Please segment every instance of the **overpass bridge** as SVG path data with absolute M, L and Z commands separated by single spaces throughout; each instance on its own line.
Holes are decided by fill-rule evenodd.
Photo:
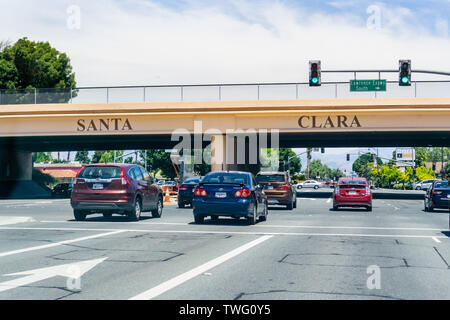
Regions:
M 219 150 L 223 159 L 229 147 L 223 137 L 227 130 L 246 130 L 266 130 L 279 129 L 279 147 L 344 147 L 371 146 L 376 147 L 409 146 L 450 146 L 450 82 L 416 81 L 411 87 L 398 89 L 392 82 L 393 90 L 382 93 L 349 93 L 339 89 L 342 83 L 324 83 L 323 87 L 318 89 L 325 98 L 311 99 L 303 84 L 260 84 L 238 85 L 242 87 L 251 87 L 252 95 L 233 100 L 226 93 L 233 85 L 198 86 L 208 90 L 213 89 L 214 95 L 206 95 L 206 99 L 197 99 L 189 90 L 197 86 L 117 87 L 106 90 L 106 96 L 91 98 L 90 102 L 84 102 L 86 89 L 81 88 L 71 91 L 71 97 L 63 96 L 64 103 L 41 104 L 35 90 L 34 103 L 1 105 L 0 110 L 0 180 L 31 180 L 31 152 L 40 151 L 108 150 L 115 149 L 173 148 L 179 141 L 171 139 L 174 130 L 183 130 L 194 138 L 215 130 L 211 141 L 199 139 L 203 148 L 211 143 L 214 150 Z M 180 97 L 166 96 L 161 99 L 170 101 L 149 101 L 148 88 L 175 90 Z M 131 95 L 123 95 L 121 99 L 114 98 L 113 90 L 123 90 Z M 61 97 L 61 92 L 54 92 L 55 99 L 41 99 L 54 102 Z M 437 91 L 424 91 L 423 86 L 440 87 Z M 248 163 L 237 168 L 250 168 Z M 213 168 L 218 169 L 224 168 L 223 164 Z M 15 99 L 22 102 L 31 102 L 24 99 Z M 18 98 L 29 97 L 28 93 Z M 242 97 L 242 93 L 233 96 Z

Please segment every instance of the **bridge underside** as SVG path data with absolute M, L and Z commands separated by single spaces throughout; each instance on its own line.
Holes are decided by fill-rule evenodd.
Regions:
M 279 137 L 280 147 L 286 148 L 323 147 L 428 147 L 445 147 L 450 146 L 450 131 L 440 132 L 397 132 L 361 132 L 281 133 Z M 13 150 L 34 152 L 45 151 L 70 151 L 95 150 L 165 149 L 172 149 L 179 141 L 171 141 L 171 135 L 167 134 L 157 135 L 107 135 L 85 136 L 52 136 L 16 137 L 0 138 L 0 150 Z M 211 142 L 204 141 L 203 148 Z M 191 135 L 192 142 L 196 138 Z M 270 146 L 270 136 L 268 142 Z
M 269 139 L 274 128 L 279 134 L 279 147 L 379 147 L 450 146 L 450 98 L 400 98 L 396 99 L 381 98 L 375 99 L 283 100 L 144 103 L 97 104 L 74 105 L 70 104 L 3 106 L 0 112 L 0 163 L 5 170 L 6 179 L 31 179 L 31 152 L 48 151 L 157 149 L 171 149 L 180 142 L 179 136 L 190 137 L 193 143 L 192 149 L 205 148 L 211 140 L 197 138 L 203 134 L 209 134 L 209 138 L 216 137 L 213 141 L 223 141 L 222 137 L 231 130 L 233 135 L 246 134 L 252 130 L 256 133 L 266 133 Z M 266 146 L 263 142 L 248 139 L 245 148 L 259 143 L 258 148 Z M 218 142 L 217 146 L 239 150 L 229 142 Z M 238 151 L 247 158 L 251 152 Z M 172 134 L 178 131 L 179 135 L 172 141 Z M 14 167 L 29 167 L 22 170 L 13 170 Z M 268 140 L 267 147 L 275 147 Z

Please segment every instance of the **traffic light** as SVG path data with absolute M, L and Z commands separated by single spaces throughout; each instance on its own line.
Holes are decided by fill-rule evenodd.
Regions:
M 309 61 L 309 86 L 321 86 L 321 61 L 319 60 L 312 60 L 314 61 Z
M 432 170 L 435 171 L 436 171 L 436 163 L 432 163 Z
M 350 154 L 347 154 L 346 157 L 347 161 L 350 161 Z
M 399 63 L 399 85 L 402 86 L 411 86 L 411 60 L 400 60 Z
M 325 152 L 325 148 L 321 148 L 321 153 L 324 154 Z

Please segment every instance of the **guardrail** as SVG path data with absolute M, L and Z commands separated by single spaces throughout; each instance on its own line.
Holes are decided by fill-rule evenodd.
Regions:
M 310 87 L 308 83 L 261 83 L 239 84 L 171 85 L 131 86 L 95 87 L 85 87 L 61 89 L 34 89 L 0 90 L 0 105 L 68 103 L 78 104 L 83 103 L 110 103 L 133 102 L 163 102 L 186 101 L 265 100 L 310 99 L 343 98 L 376 98 L 389 97 L 393 98 L 408 97 L 450 97 L 450 81 L 442 80 L 438 81 L 413 81 L 410 87 L 400 87 L 397 81 L 387 81 L 386 92 L 350 92 L 350 82 L 323 82 L 321 87 Z

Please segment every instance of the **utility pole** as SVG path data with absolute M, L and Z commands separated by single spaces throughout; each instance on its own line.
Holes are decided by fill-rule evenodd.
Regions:
M 307 148 L 307 179 L 310 179 L 310 166 L 311 156 L 312 148 Z

